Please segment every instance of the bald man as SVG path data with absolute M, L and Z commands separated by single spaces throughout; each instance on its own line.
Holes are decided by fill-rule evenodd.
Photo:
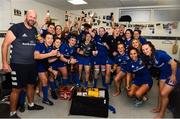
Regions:
M 17 103 L 19 98 L 19 95 L 22 89 L 26 90 L 27 94 L 28 102 L 28 110 L 41 110 L 44 108 L 43 107 L 36 104 L 34 104 L 34 85 L 36 82 L 36 78 L 37 74 L 36 70 L 36 66 L 33 53 L 34 53 L 34 48 L 36 44 L 36 39 L 37 31 L 34 25 L 36 22 L 36 18 L 37 16 L 35 11 L 33 10 L 28 10 L 26 15 L 25 18 L 24 22 L 16 24 L 15 24 L 9 28 L 2 45 L 2 67 L 4 72 L 11 72 L 12 76 L 12 90 L 10 96 L 10 117 L 13 118 L 17 118 L 19 117 L 16 112 Z M 8 62 L 8 56 L 7 58 L 8 51 L 8 47 L 11 46 L 10 49 L 10 65 Z

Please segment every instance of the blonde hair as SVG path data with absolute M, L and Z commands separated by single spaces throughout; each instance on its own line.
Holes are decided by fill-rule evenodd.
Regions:
M 131 47 L 133 47 L 133 41 L 137 40 L 138 44 L 139 44 L 138 48 L 137 48 L 140 53 L 142 45 L 139 39 L 133 39 L 131 43 Z

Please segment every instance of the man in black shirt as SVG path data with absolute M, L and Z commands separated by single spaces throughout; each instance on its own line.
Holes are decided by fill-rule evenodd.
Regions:
M 10 27 L 3 42 L 2 47 L 2 67 L 4 72 L 11 72 L 12 75 L 16 75 L 16 77 L 12 77 L 12 91 L 10 95 L 10 117 L 13 118 L 18 118 L 18 116 L 16 112 L 17 103 L 18 101 L 19 95 L 22 89 L 25 89 L 27 93 L 28 101 L 28 110 L 42 110 L 43 108 L 44 107 L 34 104 L 34 85 L 36 82 L 36 77 L 37 75 L 35 62 L 33 54 L 34 52 L 34 48 L 36 43 L 36 39 L 37 31 L 34 25 L 36 22 L 36 12 L 33 10 L 28 10 L 25 18 L 24 22 L 16 24 Z M 10 51 L 10 64 L 9 66 L 7 56 L 8 52 L 8 48 L 11 44 Z

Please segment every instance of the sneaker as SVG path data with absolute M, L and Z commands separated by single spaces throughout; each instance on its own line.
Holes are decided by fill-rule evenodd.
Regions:
M 58 97 L 55 91 L 51 91 L 51 97 L 56 100 L 58 99 Z
M 10 115 L 9 118 L 13 118 L 20 119 L 20 118 L 17 114 L 16 112 L 15 115 L 14 113 L 11 117 Z
M 148 100 L 148 97 L 147 96 L 143 96 L 142 100 L 144 101 L 144 102 Z
M 25 110 L 25 105 L 20 105 L 19 107 L 19 111 L 22 112 L 26 111 Z
M 40 110 L 44 109 L 44 107 L 36 104 L 33 105 L 35 106 L 30 107 L 28 104 L 28 110 Z
M 49 100 L 43 100 L 42 103 L 49 105 L 54 105 L 53 102 L 48 99 Z
M 134 105 L 135 107 L 139 107 L 143 104 L 143 100 L 138 101 L 140 100 L 136 100 Z

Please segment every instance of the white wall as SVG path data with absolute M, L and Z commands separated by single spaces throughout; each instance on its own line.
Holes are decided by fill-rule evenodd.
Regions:
M 2 56 L 0 56 L 0 69 L 2 69 Z M 3 38 L 0 38 L 0 44 L 2 44 L 3 40 Z M 0 54 L 1 52 L 1 47 L 0 49 Z
M 41 21 L 44 19 L 44 18 L 48 9 L 50 11 L 50 15 L 53 19 L 54 18 L 59 20 L 55 21 L 57 23 L 55 24 L 59 24 L 63 26 L 64 26 L 64 11 L 60 10 L 61 9 L 54 8 L 48 5 L 43 4 L 32 0 L 1 0 L 0 9 L 0 20 L 1 18 L 0 25 L 0 32 L 1 32 L 8 29 L 10 26 L 10 22 L 16 23 L 25 21 L 24 20 L 24 10 L 33 9 L 37 12 L 38 19 L 36 20 Z M 14 9 L 16 9 L 21 10 L 22 14 L 22 16 L 14 16 L 14 12 L 13 14 Z M 1 47 L 4 38 L 0 38 L 0 45 Z M 1 57 L 0 55 L 0 69 L 2 68 Z M 1 49 L 0 47 L 0 51 L 1 53 Z
M 105 8 L 101 9 L 87 9 L 83 10 L 86 14 L 88 12 L 90 11 L 94 12 L 98 15 L 96 16 L 100 16 L 101 19 L 99 20 L 103 21 L 103 16 L 105 16 L 109 15 L 110 17 L 110 13 L 113 12 L 114 14 L 115 22 L 119 21 L 118 20 L 119 14 L 119 9 L 117 8 Z M 73 18 L 75 16 L 80 16 L 80 15 L 82 11 L 82 10 L 74 10 L 70 11 L 67 12 L 73 13 L 72 14 Z M 99 26 L 101 26 L 105 27 L 106 25 L 101 22 Z
M 41 21 L 44 19 L 44 18 L 48 9 L 50 12 L 50 16 L 53 18 L 57 19 L 56 24 L 64 25 L 64 11 L 61 10 L 50 6 L 48 5 L 43 4 L 32 0 L 11 0 L 12 4 L 11 2 L 12 6 L 12 12 L 14 8 L 17 9 L 21 10 L 24 15 L 24 10 L 33 9 L 37 12 L 38 19 L 36 20 Z M 19 22 L 20 22 L 24 20 L 24 16 L 23 15 L 19 17 L 20 16 L 14 16 L 14 14 L 12 18 L 14 23 Z
M 48 9 L 50 12 L 50 16 L 55 19 L 58 19 L 54 22 L 57 24 L 64 25 L 64 11 L 61 10 L 48 5 L 31 0 L 1 0 L 0 9 L 0 20 L 1 18 L 0 26 L 0 30 L 7 30 L 9 28 L 10 24 L 10 22 L 15 23 L 22 22 L 24 19 L 24 11 L 30 9 L 34 9 L 37 13 L 37 21 L 41 22 L 44 18 Z M 15 16 L 14 13 L 14 9 L 17 9 L 21 11 L 21 16 Z
M 1 0 L 0 9 L 0 21 L 1 19 L 0 26 L 0 31 L 4 30 L 8 30 L 6 29 L 11 25 L 9 24 L 12 20 L 11 15 L 11 0 Z
M 164 40 L 148 40 L 150 41 L 155 45 L 156 49 L 160 49 L 165 51 L 173 58 L 180 61 L 180 47 L 179 45 L 178 52 L 176 54 L 172 54 L 173 44 L 174 46 L 175 40 L 168 41 Z M 180 42 L 179 40 L 177 44 L 180 44 Z

